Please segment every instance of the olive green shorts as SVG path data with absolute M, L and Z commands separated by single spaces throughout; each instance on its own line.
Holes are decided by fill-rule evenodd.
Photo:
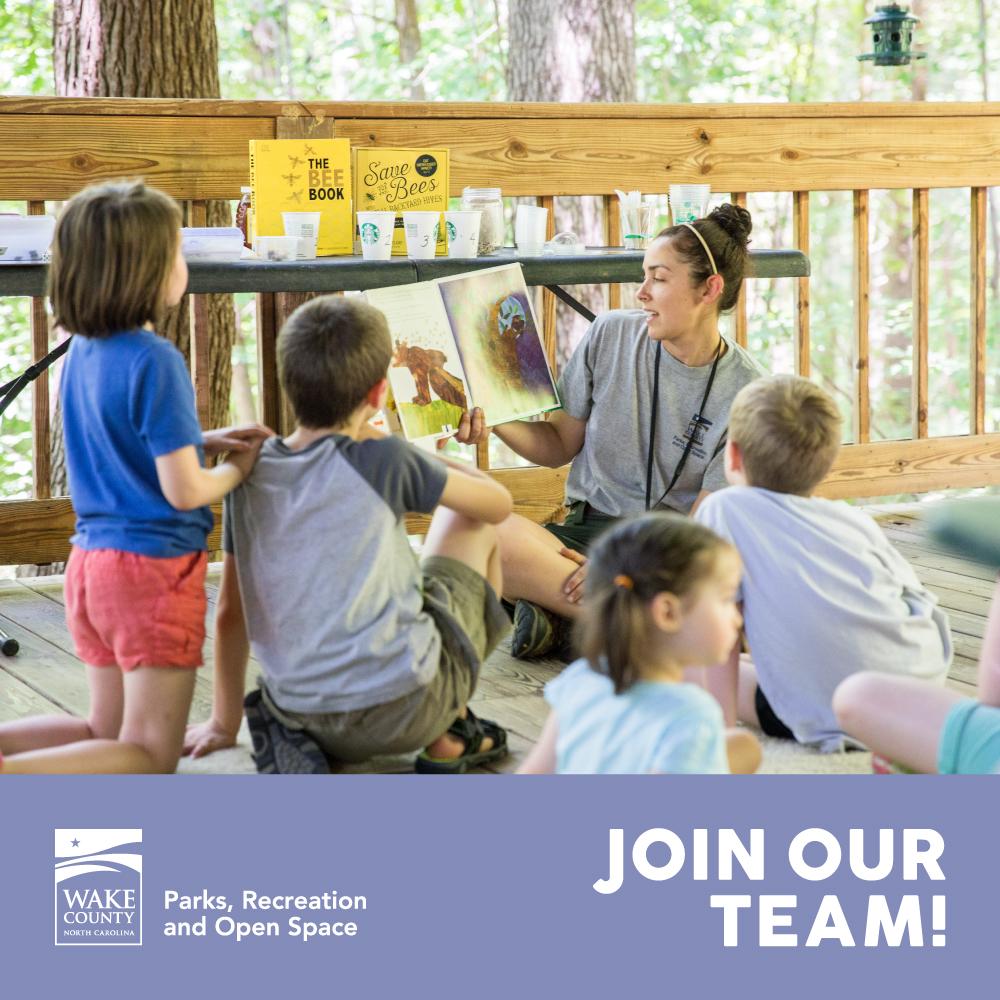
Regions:
M 390 702 L 340 713 L 297 713 L 277 707 L 262 684 L 266 706 L 284 726 L 307 732 L 331 759 L 356 763 L 378 755 L 409 753 L 423 748 L 444 734 L 474 693 L 481 664 L 510 628 L 509 620 L 489 582 L 466 564 L 448 557 L 432 556 L 422 561 L 424 609 L 433 618 L 442 640 L 438 672 L 428 685 Z

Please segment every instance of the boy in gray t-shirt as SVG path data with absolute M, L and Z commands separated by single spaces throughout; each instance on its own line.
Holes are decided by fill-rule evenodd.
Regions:
M 754 381 L 737 395 L 730 410 L 725 469 L 731 486 L 706 498 L 694 517 L 736 546 L 745 566 L 740 592 L 751 659 L 735 650 L 731 661 L 729 698 L 722 698 L 728 716 L 734 714 L 732 682 L 738 678 L 735 712 L 742 720 L 761 726 L 764 732 L 836 752 L 850 742 L 837 722 L 832 705 L 834 691 L 843 679 L 863 669 L 944 682 L 952 654 L 948 618 L 873 520 L 856 508 L 810 495 L 831 468 L 840 445 L 840 416 L 835 403 L 822 389 L 802 377 L 781 376 Z
M 419 772 L 460 772 L 506 753 L 505 731 L 467 710 L 481 663 L 508 626 L 498 599 L 502 581 L 494 525 L 509 515 L 513 504 L 507 490 L 483 473 L 426 455 L 408 443 L 372 432 L 367 423 L 384 402 L 392 342 L 382 313 L 359 300 L 328 296 L 304 304 L 288 320 L 279 338 L 279 370 L 298 425 L 290 436 L 265 441 L 253 476 L 227 499 L 224 516 L 224 564 L 217 620 L 214 718 L 189 732 L 188 747 L 205 752 L 235 742 L 249 641 L 263 669 L 261 691 L 248 696 L 247 708 L 259 769 L 324 770 L 324 758 L 359 762 L 375 755 L 425 749 L 416 762 Z M 434 512 L 419 565 L 407 541 L 404 514 Z M 261 748 L 276 742 L 266 761 Z

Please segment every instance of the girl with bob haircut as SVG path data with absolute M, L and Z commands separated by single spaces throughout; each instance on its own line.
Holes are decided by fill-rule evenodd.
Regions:
M 202 433 L 196 415 L 192 385 L 182 354 L 155 332 L 155 323 L 185 292 L 189 272 L 181 252 L 180 211 L 174 200 L 137 180 L 91 186 L 66 203 L 55 231 L 48 286 L 55 322 L 74 335 L 61 379 L 61 400 L 70 488 L 77 519 L 65 581 L 67 624 L 87 671 L 91 708 L 86 720 L 67 716 L 34 717 L 0 725 L 0 768 L 9 773 L 172 772 L 177 766 L 204 640 L 206 541 L 213 522 L 209 507 L 246 478 L 268 429 L 254 425 Z M 228 451 L 228 458 L 210 469 L 203 468 L 203 453 Z
M 552 709 L 539 740 L 522 765 L 520 773 L 752 773 L 760 763 L 759 743 L 748 731 L 724 729 L 721 707 L 705 689 L 682 680 L 684 668 L 716 663 L 735 643 L 742 621 L 736 602 L 742 566 L 735 549 L 710 531 L 680 515 L 654 512 L 623 520 L 603 534 L 592 549 L 584 603 L 575 629 L 583 656 L 547 685 L 544 694 Z

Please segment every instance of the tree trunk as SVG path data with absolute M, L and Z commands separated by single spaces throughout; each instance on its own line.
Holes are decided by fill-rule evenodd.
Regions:
M 410 70 L 409 96 L 412 101 L 426 101 L 426 93 L 420 77 L 418 62 L 422 43 L 415 0 L 395 0 L 395 22 L 399 37 L 399 50 L 400 62 L 404 69 Z
M 635 29 L 635 0 L 509 0 L 507 94 L 510 101 L 593 102 L 630 102 L 636 100 Z M 556 230 L 572 229 L 588 244 L 603 244 L 603 211 L 595 199 L 574 199 L 569 202 L 556 202 Z M 560 360 L 567 358 L 586 325 L 576 313 L 560 303 L 557 309 L 558 349 Z M 605 308 L 603 288 L 578 289 L 578 298 L 595 313 Z
M 166 98 L 219 98 L 218 49 L 213 0 L 55 0 L 53 22 L 56 94 L 60 96 Z M 210 322 L 211 426 L 222 426 L 228 423 L 232 349 L 236 331 L 232 295 L 212 295 L 208 297 Z M 54 497 L 68 493 L 63 449 L 60 410 L 57 405 L 52 427 L 53 451 L 51 486 Z M 190 350 L 187 296 L 157 331 L 175 343 L 187 357 Z M 207 202 L 207 225 L 231 225 L 231 208 L 227 201 Z M 61 568 L 41 567 L 44 572 L 60 572 Z

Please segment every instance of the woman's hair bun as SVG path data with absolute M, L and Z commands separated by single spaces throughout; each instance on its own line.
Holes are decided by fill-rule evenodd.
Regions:
M 752 230 L 752 219 L 748 210 L 732 203 L 724 203 L 711 211 L 707 218 L 716 224 L 740 245 L 745 247 L 749 242 L 749 237 Z

